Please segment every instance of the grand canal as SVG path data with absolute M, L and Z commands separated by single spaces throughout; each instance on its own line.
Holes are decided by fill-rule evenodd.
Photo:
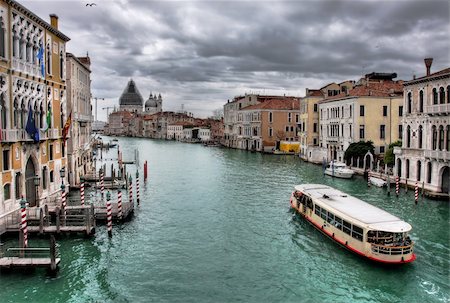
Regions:
M 148 160 L 150 177 L 144 185 L 141 177 L 141 203 L 130 222 L 114 227 L 112 239 L 108 238 L 105 226 L 99 226 L 93 238 L 64 237 L 57 239 L 62 260 L 59 274 L 53 278 L 38 270 L 33 273 L 9 273 L 0 275 L 0 302 L 345 302 L 450 302 L 450 264 L 449 203 L 423 199 L 416 207 L 411 189 L 397 198 L 393 195 L 388 197 L 384 189 L 368 188 L 365 181 L 358 177 L 353 181 L 333 179 L 322 175 L 321 167 L 303 162 L 296 157 L 276 156 L 173 142 L 126 138 L 120 138 L 119 142 L 125 158 L 131 158 L 134 150 L 139 149 L 141 162 Z M 306 182 L 331 185 L 382 208 L 409 222 L 414 228 L 411 236 L 416 242 L 417 261 L 400 267 L 382 267 L 364 260 L 337 246 L 289 210 L 289 197 L 294 185 Z M 31 238 L 30 245 L 48 243 Z

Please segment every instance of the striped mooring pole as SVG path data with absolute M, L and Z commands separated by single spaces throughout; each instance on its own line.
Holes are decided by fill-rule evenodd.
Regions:
M 132 182 L 132 178 L 130 175 L 129 180 L 129 201 L 130 203 L 134 203 L 133 201 L 133 197 Z
M 399 195 L 399 176 L 396 176 L 396 191 L 395 189 L 396 193 L 397 198 Z
M 139 206 L 140 202 L 140 197 L 139 182 L 139 174 L 137 170 L 136 173 L 136 197 L 137 203 Z
M 80 196 L 81 206 L 84 206 L 85 204 L 85 200 L 84 185 L 85 187 L 84 181 L 84 177 L 81 177 L 80 180 Z
M 26 203 L 27 203 L 26 199 L 25 199 L 22 194 L 21 202 L 20 200 L 21 210 L 21 228 L 23 235 L 23 247 L 26 248 L 28 247 L 27 222 Z
M 107 191 L 106 198 L 107 217 L 107 224 L 108 236 L 111 237 L 112 235 L 112 210 L 111 199 L 111 195 L 109 191 Z
M 104 176 L 102 168 L 100 171 L 100 175 L 101 195 L 103 198 L 104 194 Z
M 370 171 L 368 171 L 368 175 L 366 176 L 368 176 L 367 183 L 368 187 L 370 187 Z
M 63 211 L 64 221 L 66 218 L 66 196 L 65 187 L 64 183 L 62 184 L 61 185 L 61 204 Z
M 118 219 L 121 220 L 123 216 L 122 207 L 122 193 L 119 189 L 118 194 Z
M 418 202 L 419 194 L 419 188 L 418 183 L 416 180 L 415 187 L 415 204 L 419 203 Z

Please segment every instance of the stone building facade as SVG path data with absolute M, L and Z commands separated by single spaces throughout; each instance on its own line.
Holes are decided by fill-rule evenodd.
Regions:
M 404 96 L 403 106 L 404 110 L 403 125 L 403 135 L 402 148 L 396 148 L 395 172 L 403 182 L 407 181 L 410 185 L 417 182 L 429 191 L 444 193 L 449 193 L 450 189 L 450 116 L 450 68 L 431 73 L 431 67 L 432 59 L 425 59 L 426 67 L 426 75 L 422 77 L 408 81 L 404 83 Z

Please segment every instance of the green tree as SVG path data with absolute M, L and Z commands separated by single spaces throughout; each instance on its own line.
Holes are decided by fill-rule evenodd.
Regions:
M 384 163 L 390 166 L 391 166 L 394 164 L 395 158 L 393 151 L 395 146 L 401 147 L 402 145 L 402 141 L 398 140 L 398 141 L 391 143 L 385 153 L 384 158 Z
M 369 150 L 373 155 L 374 153 L 374 146 L 372 141 L 358 141 L 360 142 L 351 143 L 347 149 L 344 154 L 344 159 L 348 161 L 352 158 L 359 157 L 363 157 Z

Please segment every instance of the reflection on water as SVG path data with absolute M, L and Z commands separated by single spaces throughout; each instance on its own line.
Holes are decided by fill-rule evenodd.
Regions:
M 425 199 L 415 206 L 412 190 L 398 197 L 387 196 L 385 190 L 373 187 L 369 188 L 364 180 L 358 177 L 350 181 L 323 176 L 321 167 L 303 162 L 293 156 L 276 156 L 173 142 L 126 138 L 119 138 L 125 160 L 131 159 L 135 148 L 139 149 L 141 162 L 148 161 L 149 177 L 145 184 L 141 176 L 141 202 L 132 221 L 114 227 L 112 239 L 108 238 L 105 226 L 98 226 L 96 236 L 90 239 L 66 237 L 58 239 L 62 257 L 61 271 L 56 278 L 51 278 L 39 271 L 32 275 L 1 275 L 2 297 L 6 302 L 42 301 L 69 302 L 103 301 L 126 302 L 154 301 L 159 302 L 319 302 L 444 302 L 450 300 L 449 275 L 449 204 Z M 386 210 L 411 223 L 414 229 L 411 235 L 416 244 L 417 261 L 405 266 L 392 268 L 378 266 L 352 254 L 332 242 L 299 217 L 289 211 L 289 197 L 294 185 L 307 182 L 328 184 Z M 117 149 L 112 149 L 108 158 L 117 155 Z M 31 244 L 47 241 L 33 238 Z M 133 166 L 127 170 L 134 175 Z

